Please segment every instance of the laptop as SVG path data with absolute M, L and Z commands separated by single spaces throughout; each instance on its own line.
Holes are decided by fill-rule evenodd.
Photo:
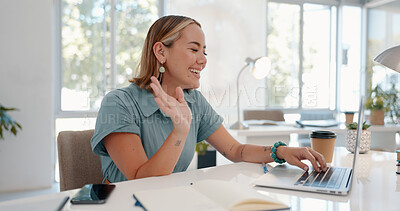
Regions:
M 364 113 L 364 97 L 361 96 L 360 103 L 357 132 L 356 143 L 352 168 L 342 167 L 333 167 L 335 166 L 328 167 L 327 171 L 318 173 L 314 170 L 305 172 L 296 166 L 286 164 L 282 165 L 278 165 L 255 181 L 254 184 L 257 187 L 263 187 L 296 190 L 302 191 L 323 193 L 335 195 L 347 195 L 350 191 L 351 186 L 354 174 L 354 171 L 356 163 L 356 159 L 359 153 L 359 145 Z

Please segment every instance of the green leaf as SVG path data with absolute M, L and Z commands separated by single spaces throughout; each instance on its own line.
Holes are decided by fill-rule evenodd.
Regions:
M 12 126 L 11 128 L 11 132 L 15 135 L 17 135 L 17 131 L 15 127 L 16 126 Z
M 15 121 L 14 120 L 11 116 L 7 114 L 7 111 L 15 111 L 19 109 L 13 108 L 7 108 L 1 105 L 0 106 L 0 139 L 4 139 L 3 131 L 10 131 L 11 133 L 15 135 L 18 133 L 18 129 L 16 128 L 22 129 L 21 125 Z M 3 129 L 4 127 L 4 130 Z
M 15 111 L 19 109 L 14 108 L 5 108 L 2 110 L 9 111 Z
M 350 130 L 356 130 L 358 125 L 357 122 L 354 122 L 350 124 L 346 124 L 346 128 Z M 368 129 L 371 125 L 367 124 L 366 121 L 364 121 L 362 126 L 362 130 L 364 130 Z

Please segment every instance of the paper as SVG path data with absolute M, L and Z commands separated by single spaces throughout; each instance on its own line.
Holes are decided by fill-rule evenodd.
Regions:
M 215 180 L 202 180 L 191 185 L 185 186 L 162 189 L 142 191 L 133 193 L 135 196 L 147 210 L 230 210 L 267 210 L 288 209 L 290 208 L 276 200 L 261 194 L 252 188 L 242 184 L 231 182 Z
M 58 195 L 54 196 L 50 196 L 46 198 L 42 198 L 39 200 L 33 200 L 29 198 L 27 199 L 13 200 L 9 202 L 5 202 L 0 205 L 0 210 L 17 211 L 36 210 L 45 211 L 49 211 L 62 210 L 63 207 L 69 198 L 68 196 L 61 195 Z

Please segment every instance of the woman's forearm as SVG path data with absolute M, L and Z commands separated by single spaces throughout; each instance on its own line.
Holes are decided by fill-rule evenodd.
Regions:
M 273 160 L 270 155 L 272 147 L 270 146 L 263 146 L 247 144 L 240 144 L 242 145 L 238 146 L 236 152 L 235 151 L 234 161 L 238 162 L 239 161 L 249 162 L 258 163 L 264 162 L 269 163 L 267 162 L 272 162 Z
M 146 162 L 138 168 L 134 179 L 155 176 L 167 175 L 172 173 L 174 169 L 176 164 L 178 161 L 183 149 L 189 131 L 177 132 L 174 128 L 158 151 Z

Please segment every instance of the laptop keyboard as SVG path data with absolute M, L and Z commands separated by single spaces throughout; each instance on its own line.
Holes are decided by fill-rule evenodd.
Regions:
M 343 180 L 346 170 L 345 168 L 340 168 L 328 167 L 327 171 L 323 172 L 316 172 L 314 169 L 311 173 L 307 172 L 306 172 L 296 181 L 295 185 L 309 186 L 323 188 L 331 188 L 336 189 L 340 188 L 340 186 Z

